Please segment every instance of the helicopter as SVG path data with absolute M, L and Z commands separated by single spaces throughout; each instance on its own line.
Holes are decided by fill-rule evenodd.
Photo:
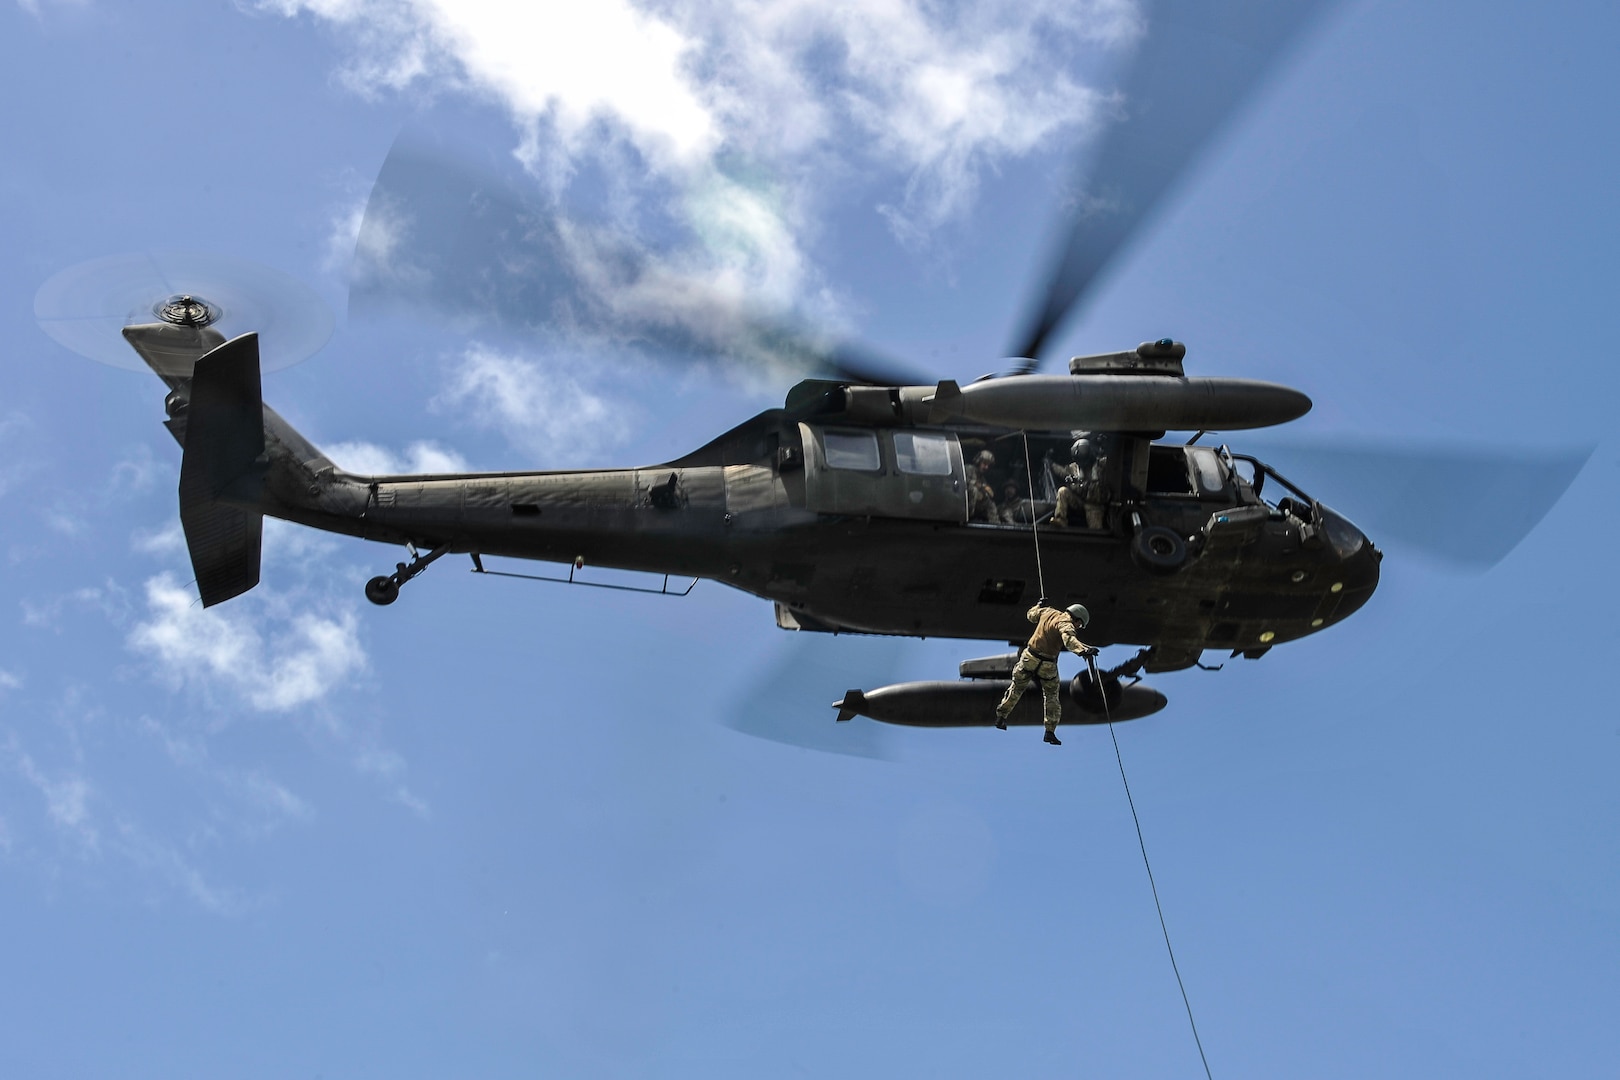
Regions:
M 807 633 L 897 635 L 1022 643 L 1031 604 L 1086 605 L 1090 644 L 1136 646 L 1136 654 L 1108 671 L 1084 671 L 1066 687 L 1064 722 L 1093 723 L 1151 716 L 1168 702 L 1140 676 L 1192 669 L 1211 648 L 1251 659 L 1345 621 L 1376 591 L 1382 552 L 1360 528 L 1259 457 L 1201 437 L 1288 424 L 1312 407 L 1302 391 L 1258 380 L 1186 375 L 1186 344 L 1164 337 L 1124 350 L 1072 357 L 1063 376 L 1038 371 L 1051 339 L 1194 157 L 1323 5 L 1273 3 L 1268 14 L 1217 27 L 1223 47 L 1213 50 L 1192 4 L 1166 15 L 1123 80 L 1123 98 L 1137 107 L 1103 134 L 1087 166 L 1088 189 L 1106 194 L 1060 229 L 1055 260 L 1012 350 L 1013 370 L 970 382 L 910 377 L 860 351 L 803 344 L 775 325 L 751 327 L 750 336 L 815 368 L 782 401 L 681 457 L 641 468 L 363 476 L 344 471 L 262 400 L 262 349 L 288 349 L 275 320 L 256 326 L 251 287 L 231 296 L 216 279 L 174 271 L 97 309 L 117 311 L 121 341 L 166 383 L 165 424 L 182 448 L 179 512 L 203 606 L 225 602 L 257 585 L 264 516 L 408 549 L 410 558 L 366 583 L 366 598 L 383 607 L 397 602 L 405 585 L 446 555 L 466 556 L 479 573 L 498 557 L 664 574 L 717 581 L 771 602 L 778 628 Z M 459 257 L 481 245 L 484 266 L 511 265 L 495 245 L 519 245 L 543 264 L 571 239 L 512 199 L 444 191 L 459 178 L 402 148 L 383 165 L 366 217 L 406 199 L 461 208 L 440 227 Z M 1017 654 L 965 660 L 958 679 L 846 692 L 835 715 L 917 726 L 989 726 Z M 547 309 L 530 284 L 491 296 L 490 274 L 457 274 L 426 260 L 433 301 L 452 307 L 478 300 L 530 314 Z M 63 288 L 46 287 L 35 309 L 47 331 L 83 328 Z M 1010 723 L 1040 724 L 1039 703 L 1025 698 Z M 1062 515 L 1063 488 L 1085 491 L 1086 509 Z M 1574 474 L 1546 481 L 1555 498 Z M 1165 441 L 1169 432 L 1197 432 L 1190 441 Z
M 1259 459 L 1227 448 L 1155 442 L 1165 429 L 1260 427 L 1292 420 L 1311 406 L 1298 390 L 1253 380 L 1185 377 L 1185 345 L 1165 339 L 1117 353 L 1075 358 L 1067 377 L 1033 374 L 968 384 L 881 386 L 814 378 L 796 384 L 781 408 L 766 410 L 679 459 L 641 468 L 363 477 L 343 471 L 262 400 L 258 334 L 223 338 L 208 299 L 187 294 L 164 299 L 156 321 L 126 326 L 121 336 L 168 386 L 166 426 L 181 446 L 180 516 L 203 606 L 223 603 L 258 584 L 263 516 L 409 548 L 412 558 L 366 583 L 365 596 L 378 606 L 394 604 L 405 585 L 446 554 L 467 555 L 481 572 L 486 556 L 548 561 L 720 581 L 773 602 L 777 626 L 800 631 L 1015 640 L 1031 602 L 1083 603 L 1094 613 L 1087 635 L 1098 644 L 1137 644 L 1137 657 L 1094 682 L 1082 677 L 1070 688 L 1077 719 L 1136 718 L 1164 707 L 1163 695 L 1121 677 L 1191 668 L 1208 647 L 1252 657 L 1340 622 L 1364 604 L 1377 586 L 1380 552 L 1361 531 Z M 846 694 L 839 713 L 928 726 L 990 722 L 977 703 L 1010 676 L 1004 657 L 965 664 L 970 693 L 933 687 Z M 1058 527 L 1055 482 L 1082 429 L 1108 451 L 1089 462 L 1095 494 L 1085 517 Z M 998 449 L 1032 484 L 999 508 L 976 494 Z

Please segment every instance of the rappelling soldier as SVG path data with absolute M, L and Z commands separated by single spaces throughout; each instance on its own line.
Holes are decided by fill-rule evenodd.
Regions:
M 1099 650 L 1080 641 L 1076 632 L 1089 624 L 1089 612 L 1083 605 L 1075 604 L 1063 609 L 1048 607 L 1043 598 L 1025 614 L 1036 627 L 1013 672 L 1011 684 L 996 710 L 996 728 L 1005 731 L 1007 719 L 1032 681 L 1040 682 L 1044 708 L 1045 742 L 1052 745 L 1062 745 L 1055 732 L 1061 717 L 1060 688 L 1057 661 L 1059 651 L 1068 650 L 1083 658 L 1096 655 Z

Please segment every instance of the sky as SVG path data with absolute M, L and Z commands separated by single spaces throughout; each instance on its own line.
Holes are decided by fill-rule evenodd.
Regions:
M 749 737 L 726 726 L 743 709 L 819 725 L 844 688 L 951 674 L 986 643 L 805 639 L 774 629 L 769 605 L 707 581 L 682 600 L 472 577 L 446 559 L 380 609 L 360 589 L 402 553 L 287 526 L 267 529 L 262 585 L 219 608 L 198 608 L 174 510 L 179 461 L 154 377 L 78 358 L 34 325 L 34 293 L 64 267 L 119 252 L 181 248 L 252 260 L 304 280 L 337 313 L 334 337 L 308 362 L 265 375 L 266 400 L 341 464 L 360 470 L 636 465 L 669 459 L 780 400 L 788 381 L 715 363 L 673 367 L 568 334 L 519 333 L 440 309 L 349 312 L 350 275 L 409 269 L 361 214 L 395 140 L 440 146 L 576 211 L 603 235 L 641 237 L 667 281 L 800 313 L 940 377 L 971 378 L 999 366 L 1073 188 L 1076 155 L 1118 104 L 1111 73 L 1153 24 L 1131 3 L 687 3 L 559 5 L 379 0 L 237 3 L 27 0 L 0 8 L 0 312 L 12 327 L 0 387 L 0 1072 L 23 1077 L 1197 1075 L 1201 1070 L 1155 915 L 1107 730 L 1071 730 L 1057 751 L 1031 732 L 851 730 L 876 756 L 830 754 Z M 1116 730 L 1182 974 L 1214 1076 L 1612 1076 L 1620 1008 L 1620 715 L 1612 701 L 1615 492 L 1616 164 L 1609 5 L 1351 1 L 1310 29 L 1061 333 L 1057 353 L 1103 352 L 1168 335 L 1189 343 L 1189 371 L 1288 381 L 1316 401 L 1299 437 L 1410 449 L 1595 449 L 1568 492 L 1511 555 L 1480 573 L 1387 540 L 1381 589 L 1353 620 L 1253 661 L 1153 678 L 1171 706 Z

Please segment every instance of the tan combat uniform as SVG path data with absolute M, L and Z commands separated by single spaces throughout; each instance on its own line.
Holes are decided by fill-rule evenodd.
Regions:
M 1056 493 L 1055 508 L 1051 518 L 1052 525 L 1059 527 L 1068 527 L 1070 514 L 1082 511 L 1083 505 L 1080 493 L 1084 482 L 1078 465 L 1071 465 L 1057 475 L 1061 484 Z M 1059 471 L 1054 467 L 1054 473 Z
M 1088 470 L 1083 470 L 1076 464 L 1070 466 L 1060 477 L 1064 485 L 1058 489 L 1052 521 L 1055 526 L 1067 527 L 1071 515 L 1078 511 L 1083 513 L 1087 529 L 1100 529 L 1105 526 L 1107 493 L 1103 477 L 1103 462 L 1100 460 Z
M 1060 688 L 1057 663 L 1057 654 L 1064 649 L 1084 657 L 1091 649 L 1077 638 L 1072 617 L 1063 608 L 1049 608 L 1036 605 L 1026 613 L 1027 620 L 1037 625 L 1012 675 L 1012 682 L 996 710 L 997 720 L 1006 720 L 1032 681 L 1039 681 L 1043 695 L 1045 728 L 1047 732 L 1054 732 L 1061 719 Z

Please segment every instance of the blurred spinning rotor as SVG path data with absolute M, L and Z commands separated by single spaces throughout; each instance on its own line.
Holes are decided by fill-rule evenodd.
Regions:
M 335 324 L 331 309 L 310 287 L 283 272 L 246 260 L 203 252 L 154 251 L 129 253 L 96 259 L 64 269 L 45 282 L 36 294 L 34 307 L 37 324 L 52 339 L 72 351 L 111 366 L 145 371 L 145 365 L 120 334 L 125 326 L 165 321 L 180 326 L 210 326 L 228 339 L 253 330 L 261 335 L 260 361 L 264 370 L 283 369 L 310 357 L 328 342 Z

